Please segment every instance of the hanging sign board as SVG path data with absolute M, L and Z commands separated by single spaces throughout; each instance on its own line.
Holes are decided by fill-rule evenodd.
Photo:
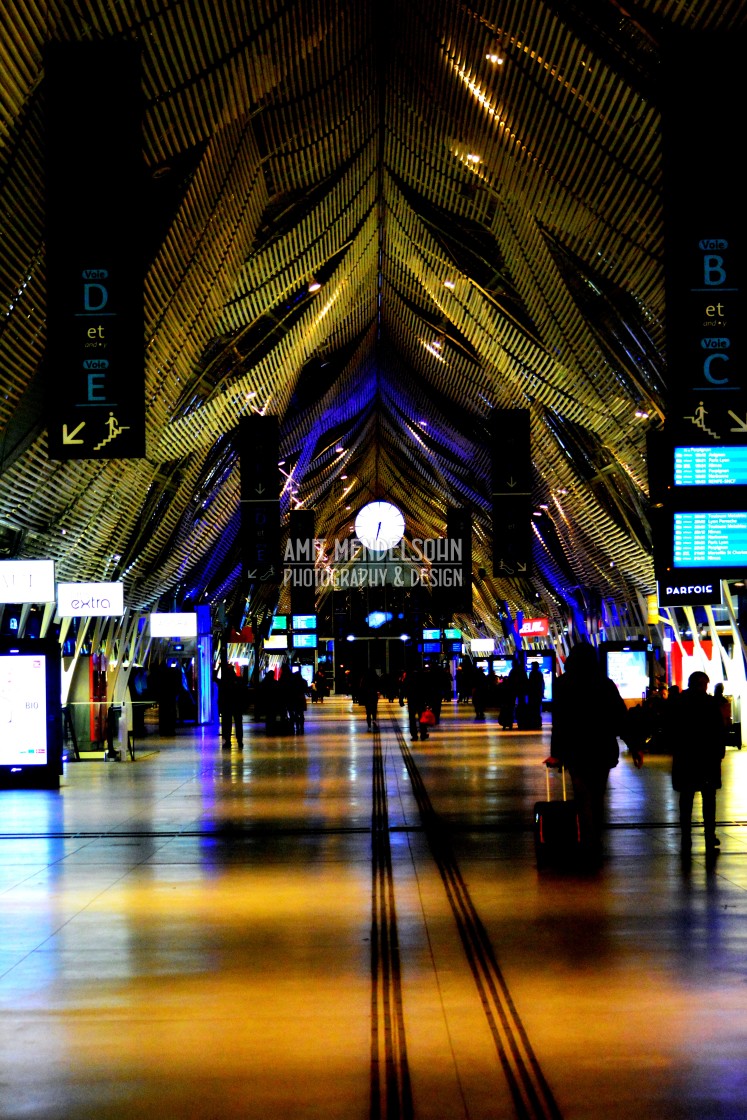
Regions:
M 0 560 L 0 603 L 18 604 L 29 603 L 46 603 L 55 601 L 54 561 L 50 560 Z
M 150 616 L 150 629 L 151 637 L 179 637 L 188 638 L 197 636 L 197 612 L 180 613 L 176 612 L 152 612 Z
M 60 617 L 121 617 L 124 611 L 122 582 L 98 583 L 63 583 L 57 583 L 57 612 Z

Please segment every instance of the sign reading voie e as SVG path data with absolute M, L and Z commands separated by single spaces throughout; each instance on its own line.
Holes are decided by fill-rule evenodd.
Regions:
M 57 612 L 60 617 L 94 616 L 109 617 L 121 617 L 124 612 L 123 593 L 123 582 L 91 582 L 69 583 L 60 582 L 57 586 Z
M 0 562 L 0 603 L 16 604 L 31 603 L 47 603 L 55 601 L 54 560 L 6 560 Z

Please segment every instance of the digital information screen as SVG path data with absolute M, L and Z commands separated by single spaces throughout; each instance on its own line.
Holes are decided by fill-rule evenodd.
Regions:
M 683 446 L 674 448 L 674 486 L 703 486 L 747 485 L 747 445 L 735 446 L 713 447 L 709 446 L 691 447 Z
M 316 633 L 293 633 L 293 649 L 313 648 L 317 648 L 317 637 Z
M 271 631 L 285 631 L 287 628 L 287 617 L 284 615 L 277 615 L 273 617 L 271 624 Z
M 621 696 L 625 699 L 640 699 L 646 694 L 649 684 L 647 654 L 645 650 L 621 650 L 615 651 L 609 650 L 607 654 L 607 674 L 617 686 Z
M 428 654 L 439 654 L 441 651 L 441 643 L 438 641 L 426 641 L 422 643 L 422 652 Z
M 507 677 L 511 670 L 513 662 L 510 658 L 493 658 L 493 671 L 496 676 L 501 677 Z
M 292 615 L 292 628 L 295 630 L 305 630 L 312 631 L 317 629 L 317 620 L 316 615 Z
M 0 766 L 12 766 L 47 765 L 46 663 L 44 654 L 15 654 L 11 655 L 0 655 Z
M 553 697 L 554 665 L 554 659 L 552 653 L 527 655 L 526 660 L 526 669 L 528 674 L 533 663 L 537 663 L 542 674 L 544 687 L 543 701 L 547 702 L 552 701 Z
M 674 512 L 673 551 L 673 568 L 726 568 L 747 565 L 747 511 L 725 512 Z
M 423 641 L 439 641 L 441 637 L 441 633 L 440 629 L 424 629 L 422 633 L 423 633 Z

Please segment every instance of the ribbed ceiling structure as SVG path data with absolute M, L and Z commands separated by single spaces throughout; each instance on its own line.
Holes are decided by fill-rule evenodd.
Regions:
M 473 0 L 17 0 L 0 11 L 2 140 L 0 154 L 3 289 L 0 514 L 2 556 L 55 559 L 58 580 L 123 579 L 131 607 L 240 597 L 238 418 L 252 410 L 278 416 L 281 436 L 282 517 L 298 506 L 315 509 L 317 537 L 346 538 L 356 511 L 370 497 L 388 497 L 403 508 L 412 537 L 442 536 L 448 506 L 468 506 L 474 522 L 475 617 L 495 629 L 495 603 L 558 619 L 580 594 L 635 607 L 654 586 L 647 504 L 646 431 L 663 420 L 666 394 L 660 117 L 657 80 L 662 40 L 672 27 L 694 32 L 745 28 L 747 7 L 736 0 Z M 45 346 L 44 45 L 51 40 L 101 40 L 135 38 L 142 48 L 143 154 L 151 190 L 143 223 L 152 239 L 145 285 L 146 457 L 133 460 L 49 460 L 41 369 Z M 488 418 L 493 407 L 531 410 L 535 564 L 530 578 L 493 578 Z

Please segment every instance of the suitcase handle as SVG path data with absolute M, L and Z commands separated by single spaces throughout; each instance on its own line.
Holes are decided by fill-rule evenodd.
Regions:
M 562 780 L 562 789 L 563 801 L 567 801 L 566 776 L 565 767 L 555 758 L 549 757 L 542 762 L 545 767 L 546 782 L 547 800 L 551 801 L 549 775 L 550 768 L 559 768 Z

